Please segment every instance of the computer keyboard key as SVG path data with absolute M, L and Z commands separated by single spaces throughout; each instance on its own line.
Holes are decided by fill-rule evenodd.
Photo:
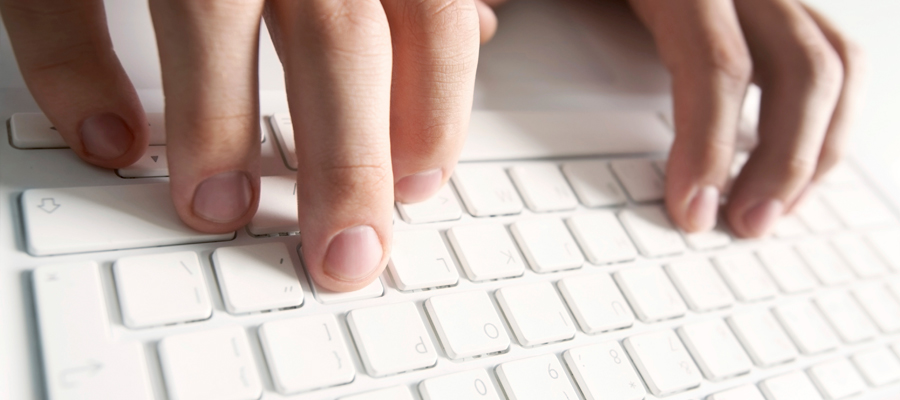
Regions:
M 781 290 L 786 293 L 797 293 L 811 290 L 816 287 L 816 281 L 812 274 L 807 268 L 804 262 L 794 250 L 784 245 L 773 245 L 757 249 L 757 254 L 772 277 Z
M 10 139 L 13 146 L 22 149 L 65 148 L 69 147 L 62 137 L 49 120 L 43 113 L 16 113 L 11 116 L 9 123 L 10 127 Z M 162 145 L 166 144 L 164 113 L 146 113 L 150 132 L 149 145 Z
M 841 257 L 830 244 L 821 240 L 808 240 L 796 244 L 796 250 L 810 268 L 822 285 L 832 286 L 848 282 L 854 279 L 854 275 Z
M 496 291 L 496 298 L 508 322 L 519 342 L 522 346 L 530 347 L 548 343 L 571 339 L 575 334 L 575 326 L 552 284 L 548 282 L 540 282 L 530 284 L 504 287 Z
M 723 226 L 724 222 L 718 222 L 716 226 L 711 230 L 699 232 L 689 233 L 681 231 L 684 240 L 690 248 L 698 251 L 711 250 L 726 247 L 732 242 L 731 237 Z
M 452 246 L 465 273 L 472 281 L 482 281 L 521 276 L 525 270 L 525 263 L 505 227 L 500 224 L 476 224 L 470 225 L 454 226 L 447 231 L 447 237 Z
M 217 248 L 212 255 L 212 259 L 224 303 L 228 311 L 236 314 L 293 307 L 297 307 L 304 303 L 304 294 L 296 273 L 295 267 L 285 244 L 280 241 L 261 244 Z
M 633 336 L 626 338 L 623 343 L 651 392 L 657 396 L 664 396 L 683 391 L 699 386 L 702 380 L 702 376 L 682 343 L 674 332 L 668 329 L 660 331 Z
M 635 316 L 610 276 L 605 273 L 597 273 L 597 274 L 569 277 L 558 282 L 558 288 L 583 331 L 589 334 L 593 334 L 633 326 Z
M 566 220 L 566 222 L 580 246 L 586 257 L 592 264 L 599 265 L 628 261 L 635 259 L 637 255 L 637 251 L 615 215 L 612 211 L 602 211 L 592 213 L 576 215 Z
M 562 220 L 555 218 L 541 218 L 516 221 L 510 226 L 510 230 L 518 243 L 523 253 L 534 271 L 540 273 L 554 272 L 562 270 L 580 268 L 585 261 L 584 257 L 575 240 Z
M 454 221 L 460 219 L 462 215 L 462 210 L 449 184 L 445 184 L 436 194 L 427 200 L 411 204 L 397 203 L 397 208 L 403 220 L 411 224 L 419 224 L 448 221 Z
M 627 159 L 625 160 L 617 160 L 610 163 L 612 169 L 624 187 L 630 198 L 636 202 L 645 202 L 658 201 L 664 199 L 664 182 L 662 177 L 653 165 L 653 161 L 645 159 Z
M 414 290 L 457 285 L 459 278 L 459 274 L 443 240 L 437 230 L 394 231 L 394 240 L 389 269 L 396 285 L 401 290 Z
M 815 354 L 834 349 L 839 345 L 838 339 L 819 312 L 807 301 L 795 301 L 778 305 L 773 308 L 773 312 L 786 331 L 803 354 Z
M 758 388 L 752 384 L 748 384 L 716 393 L 708 397 L 706 400 L 766 400 L 760 392 Z
M 344 384 L 353 381 L 356 374 L 352 359 L 346 345 L 346 341 L 335 317 L 330 314 L 320 315 L 270 321 L 261 325 L 258 332 L 260 340 L 276 389 L 284 395 Z
M 637 316 L 644 322 L 652 322 L 684 316 L 686 309 L 686 305 L 661 268 L 656 266 L 647 266 L 645 267 L 635 267 L 619 270 L 614 275 L 615 279 Z
M 243 328 L 236 326 L 219 329 L 186 333 L 165 337 L 158 344 L 160 362 L 169 396 L 173 400 L 183 400 L 204 398 L 226 400 L 257 400 L 262 394 L 262 387 L 258 372 Z
M 866 237 L 867 241 L 877 252 L 889 267 L 896 272 L 900 272 L 900 244 L 900 229 L 892 229 L 890 230 L 877 231 L 868 233 Z
M 541 356 L 503 363 L 496 367 L 496 373 L 506 395 L 512 400 L 578 399 L 577 393 L 564 369 L 555 355 L 550 354 Z
M 519 214 L 524 207 L 521 199 L 506 173 L 500 166 L 488 165 L 461 164 L 456 167 L 452 181 L 470 214 L 476 217 Z
M 808 230 L 796 214 L 787 214 L 779 218 L 775 224 L 772 232 L 775 237 L 780 238 L 793 238 L 803 236 L 808 234 Z
M 832 239 L 832 241 L 838 252 L 856 274 L 861 278 L 870 278 L 880 276 L 888 272 L 888 269 L 883 260 L 877 255 L 869 244 L 864 241 L 862 237 L 851 234 L 843 234 Z
M 866 311 L 881 331 L 885 333 L 892 333 L 900 331 L 900 303 L 888 293 L 887 288 L 879 283 L 871 283 L 863 286 L 859 286 L 851 291 L 851 293 Z
M 419 384 L 419 390 L 422 396 L 423 400 L 499 400 L 501 399 L 490 378 L 485 370 L 479 369 L 475 370 L 465 371 L 443 376 L 427 379 Z
M 620 220 L 642 254 L 647 257 L 657 257 L 680 254 L 686 250 L 686 246 L 681 236 L 670 222 L 664 210 L 658 206 L 642 206 L 623 210 L 619 214 Z
M 415 400 L 412 395 L 408 387 L 404 385 L 400 385 L 378 390 L 340 398 L 339 400 Z
M 413 303 L 405 302 L 364 308 L 351 311 L 347 314 L 347 322 L 363 363 L 369 375 L 376 377 L 381 377 L 434 366 L 437 361 L 437 353 L 418 311 Z
M 776 296 L 777 288 L 757 258 L 752 253 L 738 252 L 719 255 L 713 258 L 713 262 L 730 288 L 738 299 L 744 302 L 749 302 L 767 299 Z
M 296 170 L 298 166 L 293 126 L 289 112 L 274 113 L 269 119 L 270 124 L 274 132 L 286 164 L 291 169 Z
M 552 163 L 516 165 L 509 169 L 509 174 L 522 196 L 528 208 L 535 212 L 561 211 L 574 209 L 578 203 L 576 198 L 557 165 Z
M 752 362 L 745 352 L 724 321 L 719 318 L 705 321 L 688 324 L 678 328 L 677 332 L 685 345 L 693 356 L 703 374 L 707 379 L 716 381 L 748 373 L 752 367 Z
M 424 304 L 433 325 L 447 355 L 452 359 L 462 359 L 506 351 L 511 344 L 505 328 L 490 298 L 485 292 L 473 291 L 432 297 L 426 300 Z
M 131 328 L 140 328 L 207 319 L 212 315 L 212 307 L 208 290 L 197 255 L 193 252 L 178 252 L 172 253 L 142 255 L 121 258 L 112 266 L 124 324 Z
M 772 315 L 765 310 L 737 313 L 726 318 L 727 322 L 755 364 L 760 367 L 767 367 L 792 361 L 798 356 L 798 352 L 787 335 Z
M 165 177 L 169 176 L 166 151 L 166 146 L 148 146 L 144 154 L 136 162 L 129 166 L 117 169 L 117 174 L 124 178 L 138 178 Z
M 836 186 L 828 185 L 821 188 L 820 191 L 822 198 L 835 213 L 845 226 L 852 228 L 863 228 L 884 226 L 896 223 L 896 218 L 879 197 L 860 182 Z
M 804 224 L 814 233 L 828 233 L 841 230 L 843 227 L 840 221 L 822 200 L 817 192 L 813 192 L 804 199 L 801 203 L 796 206 L 795 213 Z
M 576 382 L 587 400 L 643 400 L 647 394 L 644 386 L 634 367 L 623 349 L 617 341 L 609 341 L 603 343 L 579 347 L 564 352 L 564 359 Z
M 809 377 L 826 399 L 831 400 L 837 400 L 846 398 L 861 393 L 867 388 L 865 382 L 859 373 L 847 359 L 842 357 L 815 365 L 808 370 Z
M 361 289 L 349 292 L 337 292 L 318 286 L 313 280 L 311 283 L 315 292 L 315 296 L 318 301 L 324 304 L 334 304 L 368 299 L 380 297 L 384 294 L 384 286 L 380 277 L 368 285 Z
M 799 399 L 808 400 L 823 400 L 815 386 L 806 375 L 801 371 L 795 371 L 767 379 L 759 383 L 759 387 L 768 400 L 795 400 Z
M 667 273 L 689 307 L 695 311 L 707 311 L 731 306 L 735 300 L 732 294 L 709 260 L 697 258 L 675 262 L 664 266 Z
M 842 340 L 847 343 L 854 343 L 873 338 L 879 333 L 876 327 L 863 310 L 845 291 L 831 291 L 820 294 L 812 300 L 818 307 Z
M 235 233 L 212 234 L 200 233 L 190 228 L 180 220 L 172 204 L 168 183 L 27 190 L 21 195 L 21 207 L 28 252 L 33 255 L 40 256 L 172 245 L 231 240 Z
M 114 398 L 142 400 L 153 399 L 143 345 L 138 342 L 128 342 L 114 343 L 110 335 L 109 320 L 98 265 L 93 261 L 37 267 L 31 274 L 37 323 L 40 333 L 40 352 L 43 357 L 44 382 L 48 398 L 61 400 Z
M 258 209 L 248 226 L 249 233 L 258 236 L 286 233 L 299 233 L 297 197 L 297 182 L 295 176 L 263 176 L 260 180 L 260 197 Z
M 622 205 L 627 202 L 626 196 L 606 162 L 592 160 L 571 162 L 563 164 L 562 170 L 582 204 L 586 207 L 592 208 Z
M 872 386 L 877 387 L 886 385 L 900 380 L 900 360 L 885 347 L 878 347 L 854 354 L 850 358 L 868 383 Z

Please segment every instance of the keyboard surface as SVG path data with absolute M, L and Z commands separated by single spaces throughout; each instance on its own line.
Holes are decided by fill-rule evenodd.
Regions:
M 52 399 L 205 399 L 482 400 L 671 399 L 750 400 L 900 398 L 900 225 L 897 214 L 850 164 L 843 164 L 766 240 L 738 240 L 723 225 L 711 232 L 687 235 L 674 228 L 662 208 L 665 153 L 636 151 L 648 146 L 619 144 L 607 154 L 554 158 L 523 146 L 506 160 L 488 161 L 475 150 L 459 166 L 450 183 L 428 202 L 395 207 L 394 249 L 387 269 L 379 279 L 356 293 L 332 293 L 317 287 L 304 272 L 297 229 L 292 131 L 286 114 L 269 115 L 262 121 L 263 173 L 259 213 L 247 227 L 230 234 L 205 235 L 182 226 L 168 201 L 163 134 L 138 164 L 110 172 L 83 165 L 52 136 L 40 114 L 15 114 L 10 121 L 10 144 L 3 147 L 4 206 L 12 215 L 15 249 L 2 258 L 24 272 L 22 281 L 33 300 L 34 336 L 28 344 L 39 347 L 45 394 Z M 77 174 L 42 167 L 42 163 L 73 166 Z M 660 125 L 649 117 L 636 126 L 652 129 Z

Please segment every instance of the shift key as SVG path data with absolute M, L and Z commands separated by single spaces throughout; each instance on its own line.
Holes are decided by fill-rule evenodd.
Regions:
M 28 251 L 31 255 L 40 256 L 160 246 L 229 240 L 234 238 L 234 232 L 219 234 L 200 233 L 187 226 L 180 220 L 172 203 L 168 182 L 150 184 L 26 190 L 21 197 L 21 206 Z

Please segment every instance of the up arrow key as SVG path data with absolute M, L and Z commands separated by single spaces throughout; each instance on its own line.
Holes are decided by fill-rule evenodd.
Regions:
M 155 164 L 158 160 L 159 156 L 151 156 L 150 158 L 152 159 Z
M 60 204 L 55 203 L 55 198 L 43 198 L 40 205 L 37 206 L 49 214 L 53 212 L 60 207 Z

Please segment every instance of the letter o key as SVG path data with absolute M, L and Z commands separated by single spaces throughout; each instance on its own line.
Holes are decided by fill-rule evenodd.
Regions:
M 487 336 L 492 339 L 495 339 L 499 337 L 499 331 L 497 327 L 493 324 L 491 323 L 486 323 L 484 326 L 484 331 Z

